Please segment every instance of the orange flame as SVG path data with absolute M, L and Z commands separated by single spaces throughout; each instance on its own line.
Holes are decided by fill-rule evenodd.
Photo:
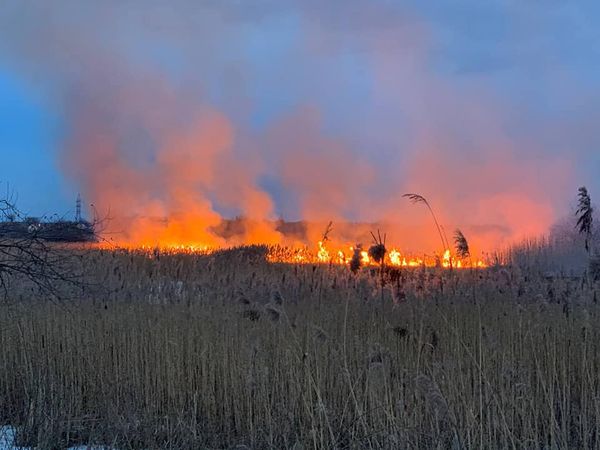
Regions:
M 404 254 L 397 248 L 392 248 L 386 255 L 385 260 L 385 264 L 392 267 L 437 267 L 462 269 L 465 268 L 483 268 L 487 267 L 487 263 L 480 259 L 474 259 L 469 258 L 461 259 L 451 253 L 450 249 L 446 249 L 441 258 L 436 256 L 426 256 L 420 257 L 412 255 Z M 352 255 L 354 247 L 349 245 L 347 254 L 342 248 L 336 249 L 328 249 L 323 241 L 318 241 L 316 252 L 312 253 L 306 248 L 304 252 L 297 249 L 291 252 L 287 252 L 271 251 L 268 255 L 268 260 L 273 262 L 292 263 L 325 263 L 342 265 L 346 265 L 350 263 L 350 258 L 346 254 Z M 377 266 L 378 264 L 370 258 L 367 251 L 363 250 L 360 252 L 361 264 L 364 266 Z M 331 256 L 334 253 L 335 257 Z
M 350 263 L 351 258 L 345 255 L 353 255 L 354 246 L 346 246 L 347 253 L 342 248 L 329 250 L 323 241 L 318 241 L 316 251 L 312 252 L 305 246 L 286 247 L 276 246 L 271 246 L 266 258 L 270 262 L 296 264 L 325 264 L 346 265 Z M 461 259 L 451 254 L 450 250 L 446 249 L 441 258 L 435 255 L 424 255 L 420 257 L 413 255 L 403 254 L 398 248 L 391 248 L 387 253 L 384 261 L 386 266 L 399 268 L 436 267 L 460 269 L 471 268 L 484 268 L 488 267 L 487 263 L 480 259 Z M 170 253 L 209 254 L 228 247 L 212 247 L 205 245 L 165 244 L 160 246 L 146 245 L 122 245 L 118 247 L 150 253 L 158 250 Z M 361 265 L 366 267 L 379 265 L 370 258 L 367 251 L 360 250 Z M 97 246 L 103 248 L 115 248 L 111 244 L 102 243 Z

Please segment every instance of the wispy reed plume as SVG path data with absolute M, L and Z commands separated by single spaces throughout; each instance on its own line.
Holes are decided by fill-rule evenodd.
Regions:
M 403 197 L 407 198 L 414 204 L 421 203 L 425 205 L 428 209 L 433 219 L 435 224 L 442 243 L 443 248 L 442 251 L 444 251 L 449 248 L 448 241 L 440 226 L 438 221 L 429 203 L 426 198 L 421 195 L 414 193 L 408 193 L 403 195 Z
M 455 230 L 454 238 L 455 248 L 458 258 L 464 259 L 470 257 L 470 251 L 467 239 L 465 237 L 460 229 Z
M 576 212 L 577 220 L 576 227 L 578 227 L 579 233 L 585 236 L 585 247 L 586 251 L 590 252 L 590 242 L 593 220 L 593 210 L 590 197 L 586 187 L 583 186 L 578 189 L 578 208 Z

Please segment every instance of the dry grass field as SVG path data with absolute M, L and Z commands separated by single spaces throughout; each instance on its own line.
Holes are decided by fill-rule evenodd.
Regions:
M 344 266 L 275 264 L 264 262 L 265 248 L 248 247 L 209 255 L 179 254 L 152 255 L 123 251 L 91 251 L 81 258 L 87 282 L 81 286 L 63 285 L 61 302 L 40 296 L 27 284 L 14 279 L 0 308 L 0 421 L 16 428 L 18 444 L 51 450 L 76 445 L 101 445 L 122 449 L 269 448 L 274 449 L 415 448 L 450 449 L 485 448 L 563 449 L 600 448 L 600 355 L 597 343 L 600 335 L 599 285 L 585 278 L 551 277 L 541 271 L 513 267 L 459 270 L 427 268 L 386 271 L 383 290 L 377 269 L 363 268 L 355 275 Z

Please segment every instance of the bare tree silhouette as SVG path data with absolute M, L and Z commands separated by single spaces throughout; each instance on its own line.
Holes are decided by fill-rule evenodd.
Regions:
M 5 298 L 9 296 L 11 286 L 28 284 L 36 288 L 41 292 L 55 299 L 61 297 L 59 287 L 66 285 L 74 286 L 82 284 L 82 268 L 81 259 L 84 253 L 68 249 L 63 245 L 49 241 L 44 234 L 43 226 L 37 220 L 29 220 L 16 208 L 14 195 L 7 193 L 0 201 L 0 221 L 2 225 L 0 229 L 0 289 Z

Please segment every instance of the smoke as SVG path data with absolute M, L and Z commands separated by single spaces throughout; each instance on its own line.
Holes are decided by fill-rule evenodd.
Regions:
M 219 245 L 225 242 L 214 230 L 223 219 L 214 207 L 217 200 L 233 205 L 239 213 L 251 219 L 240 238 L 243 242 L 276 242 L 280 239 L 271 222 L 275 217 L 270 196 L 257 186 L 257 164 L 244 164 L 243 155 L 236 154 L 236 130 L 230 119 L 205 98 L 202 79 L 180 80 L 143 62 L 134 61 L 138 53 L 126 47 L 136 47 L 142 34 L 153 44 L 182 43 L 184 54 L 194 58 L 204 58 L 203 51 L 195 51 L 179 33 L 187 26 L 192 38 L 212 37 L 230 27 L 222 18 L 215 21 L 210 9 L 202 10 L 198 21 L 187 22 L 185 15 L 175 14 L 153 3 L 148 9 L 115 4 L 100 5 L 89 3 L 68 6 L 69 1 L 51 8 L 12 4 L 12 17 L 24 15 L 25 30 L 7 28 L 12 38 L 9 50 L 27 55 L 16 59 L 16 65 L 21 71 L 47 74 L 48 79 L 42 79 L 59 99 L 66 116 L 66 136 L 58 155 L 65 175 L 76 182 L 85 198 L 92 200 L 94 213 L 107 220 L 106 236 L 116 241 L 139 245 L 169 244 Z M 206 64 L 215 64 L 206 53 Z
M 34 1 L 10 1 L 0 16 L 0 54 L 7 65 L 38 85 L 65 120 L 65 135 L 58 157 L 66 177 L 75 182 L 100 216 L 109 214 L 107 237 L 139 245 L 167 244 L 224 245 L 225 239 L 218 230 L 224 217 L 245 216 L 242 232 L 228 239 L 228 243 L 286 242 L 274 225 L 279 216 L 316 222 L 309 230 L 309 240 L 316 240 L 330 219 L 337 223 L 337 239 L 348 241 L 365 238 L 369 227 L 343 226 L 343 222 L 378 221 L 396 243 L 416 249 L 436 248 L 438 239 L 427 211 L 402 199 L 404 192 L 417 192 L 427 197 L 450 235 L 453 227 L 461 227 L 476 248 L 487 249 L 546 231 L 566 202 L 577 169 L 562 152 L 546 152 L 547 137 L 534 125 L 536 136 L 514 133 L 513 105 L 480 80 L 464 84 L 435 65 L 438 43 L 434 28 L 415 8 L 356 1 L 341 4 L 258 2 L 250 8 L 234 2 L 173 1 L 167 7 L 161 2 L 71 2 L 64 0 L 46 4 Z

